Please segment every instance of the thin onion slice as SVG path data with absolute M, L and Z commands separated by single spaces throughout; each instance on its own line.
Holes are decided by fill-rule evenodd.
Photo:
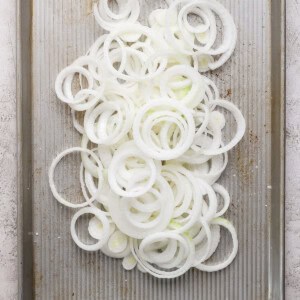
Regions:
M 63 157 L 64 157 L 69 154 L 74 152 L 78 152 L 85 153 L 89 155 L 94 159 L 98 166 L 97 168 L 97 172 L 99 181 L 98 192 L 101 188 L 102 176 L 102 165 L 99 159 L 95 154 L 95 153 L 87 149 L 82 148 L 78 147 L 74 147 L 66 150 L 59 154 L 53 161 L 50 167 L 49 172 L 49 182 L 50 188 L 54 197 L 56 198 L 56 200 L 65 206 L 72 208 L 79 208 L 84 207 L 90 204 L 95 200 L 96 194 L 95 194 L 87 201 L 83 203 L 75 204 L 68 201 L 61 196 L 57 190 L 56 186 L 54 182 L 54 172 L 56 167 Z
M 77 246 L 86 251 L 96 251 L 101 249 L 101 247 L 107 243 L 109 236 L 109 229 L 110 227 L 109 222 L 105 214 L 100 210 L 95 208 L 88 207 L 84 208 L 83 208 L 77 212 L 76 212 L 71 221 L 71 234 L 74 241 L 77 245 Z M 90 245 L 81 242 L 76 232 L 76 230 L 75 226 L 78 219 L 80 217 L 85 214 L 92 214 L 101 221 L 101 222 L 103 226 L 103 233 L 101 239 L 99 239 L 97 243 Z

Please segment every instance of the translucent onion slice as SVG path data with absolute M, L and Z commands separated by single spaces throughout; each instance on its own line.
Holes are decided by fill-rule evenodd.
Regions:
M 88 207 L 84 208 L 83 208 L 77 212 L 76 212 L 71 221 L 71 234 L 74 241 L 77 245 L 79 247 L 84 250 L 89 251 L 95 251 L 100 250 L 103 245 L 107 243 L 109 236 L 110 227 L 109 222 L 105 214 L 100 210 L 95 208 Z M 90 245 L 86 244 L 79 240 L 79 238 L 76 232 L 76 230 L 75 226 L 78 219 L 80 217 L 85 214 L 92 214 L 101 222 L 103 226 L 102 233 L 101 237 L 96 244 L 92 244 Z
M 151 157 L 158 160 L 169 160 L 174 159 L 182 155 L 191 146 L 195 132 L 195 125 L 191 111 L 176 101 L 167 99 L 162 99 L 150 102 L 137 111 L 133 127 L 133 135 L 135 143 L 142 152 Z M 172 136 L 176 135 L 177 141 L 173 145 L 169 143 L 166 145 L 161 145 L 161 141 L 155 142 L 154 138 L 156 138 L 155 127 L 167 123 L 176 127 L 172 132 Z M 178 129 L 178 133 L 174 131 Z
M 135 197 L 140 196 L 144 194 L 150 190 L 156 180 L 157 176 L 157 169 L 155 164 L 153 160 L 145 156 L 131 141 L 125 144 L 115 152 L 111 161 L 108 171 L 108 181 L 112 190 L 120 196 L 127 197 Z M 136 172 L 138 172 L 138 176 L 136 176 Z
M 66 150 L 59 154 L 53 161 L 50 167 L 49 172 L 49 182 L 50 188 L 54 197 L 55 197 L 57 201 L 64 205 L 68 207 L 75 208 L 79 208 L 84 207 L 90 204 L 95 200 L 96 196 L 96 194 L 95 194 L 89 199 L 85 202 L 77 204 L 72 203 L 62 197 L 57 190 L 56 186 L 54 182 L 54 172 L 56 167 L 63 157 L 64 157 L 69 154 L 74 152 L 78 152 L 85 153 L 91 156 L 95 161 L 97 165 L 98 183 L 99 183 L 97 191 L 100 191 L 103 177 L 102 176 L 102 167 L 103 169 L 101 162 L 94 152 L 90 151 L 90 150 L 78 147 L 74 147 Z
M 233 225 L 227 220 L 223 218 L 215 218 L 217 219 L 213 220 L 212 224 L 214 224 L 222 226 L 227 229 L 230 233 L 232 238 L 233 243 L 233 247 L 231 252 L 229 256 L 223 261 L 215 265 L 206 265 L 202 263 L 196 265 L 195 267 L 200 270 L 208 272 L 213 272 L 221 270 L 225 268 L 230 264 L 231 264 L 234 259 L 236 256 L 238 249 L 238 241 L 236 231 Z

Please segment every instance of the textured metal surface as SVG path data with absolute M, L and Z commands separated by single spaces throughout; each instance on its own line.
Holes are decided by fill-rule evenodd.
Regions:
M 56 75 L 64 67 L 80 55 L 84 54 L 95 38 L 101 34 L 100 29 L 95 25 L 91 11 L 92 0 L 45 0 L 32 2 L 32 88 L 31 109 L 32 123 L 32 187 L 26 199 L 32 201 L 32 213 L 33 229 L 24 233 L 24 240 L 29 241 L 33 238 L 33 271 L 34 283 L 33 290 L 37 299 L 213 299 L 280 299 L 282 294 L 282 241 L 280 237 L 283 222 L 282 215 L 282 164 L 282 134 L 282 81 L 280 69 L 281 41 L 274 38 L 271 48 L 271 30 L 275 29 L 271 22 L 271 12 L 276 16 L 280 28 L 282 11 L 278 0 L 271 11 L 271 1 L 253 0 L 221 0 L 231 12 L 237 24 L 239 37 L 236 52 L 230 61 L 221 69 L 211 74 L 225 98 L 230 99 L 241 108 L 246 117 L 248 126 L 245 138 L 239 146 L 231 152 L 229 166 L 221 180 L 232 195 L 232 204 L 227 216 L 236 225 L 240 244 L 238 256 L 231 266 L 221 272 L 210 274 L 202 273 L 194 270 L 175 280 L 158 280 L 137 271 L 129 273 L 122 270 L 120 261 L 108 258 L 98 253 L 87 253 L 78 249 L 72 241 L 69 232 L 69 222 L 74 211 L 63 208 L 54 200 L 48 186 L 47 171 L 52 160 L 57 153 L 70 146 L 78 145 L 79 137 L 72 127 L 70 112 L 68 108 L 57 101 L 53 88 Z M 69 165 L 57 173 L 57 182 L 67 184 L 69 179 L 75 178 L 75 168 Z M 164 2 L 144 1 L 143 13 L 145 17 L 150 8 L 159 7 Z M 223 246 L 225 252 L 231 245 L 226 240 Z M 27 9 L 31 1 L 27 0 L 21 2 Z M 278 176 L 271 175 L 274 167 Z M 276 57 L 277 69 L 272 58 Z M 24 257 L 25 261 L 30 261 L 29 257 Z
M 31 45 L 32 15 L 32 7 L 30 2 L 18 1 L 17 5 L 18 27 L 18 47 L 17 52 L 18 56 L 17 85 L 18 102 L 17 103 L 17 115 L 18 121 L 17 125 L 18 135 L 18 164 L 17 168 L 18 178 L 18 237 L 19 283 L 20 290 L 19 295 L 19 299 L 33 299 L 33 250 L 32 235 L 33 213 L 32 209 L 33 205 L 32 173 L 32 161 L 33 157 L 32 146 L 32 78 L 32 49 Z

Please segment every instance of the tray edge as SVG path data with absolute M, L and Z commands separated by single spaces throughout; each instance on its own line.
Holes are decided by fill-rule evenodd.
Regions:
M 18 218 L 18 232 L 17 236 L 18 240 L 18 299 L 30 300 L 34 298 L 33 256 L 32 221 L 32 134 L 31 116 L 32 80 L 31 72 L 32 73 L 31 65 L 32 57 L 32 9 L 33 5 L 32 0 L 17 0 L 17 8 L 16 12 L 17 22 L 17 75 L 16 79 L 17 95 L 17 154 L 18 160 L 17 165 L 18 179 L 17 184 Z
M 285 105 L 286 78 L 285 73 L 285 50 L 286 28 L 285 24 L 286 14 L 286 0 L 280 0 L 278 1 L 270 1 L 271 9 L 271 102 L 272 107 L 271 118 L 271 128 L 272 132 L 271 137 L 271 145 L 272 149 L 271 166 L 272 170 L 271 175 L 271 183 L 272 187 L 271 200 L 270 234 L 269 243 L 269 299 L 276 300 L 285 298 L 284 265 L 284 258 L 285 252 L 284 242 L 285 214 L 284 210 L 285 194 Z

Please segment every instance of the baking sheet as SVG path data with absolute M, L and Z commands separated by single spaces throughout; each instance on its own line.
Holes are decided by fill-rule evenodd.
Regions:
M 254 0 L 220 0 L 233 14 L 238 30 L 238 44 L 232 59 L 221 69 L 208 75 L 214 79 L 224 98 L 229 99 L 240 107 L 247 120 L 247 131 L 244 139 L 230 154 L 228 167 L 220 182 L 228 188 L 233 202 L 226 216 L 236 225 L 239 241 L 239 250 L 236 260 L 226 269 L 216 273 L 204 273 L 194 270 L 177 279 L 169 280 L 159 280 L 136 271 L 127 272 L 122 269 L 120 260 L 111 259 L 99 253 L 87 253 L 78 249 L 71 239 L 69 225 L 74 211 L 62 207 L 53 199 L 48 184 L 47 171 L 54 156 L 68 147 L 79 145 L 79 136 L 73 128 L 69 109 L 57 100 L 54 91 L 54 82 L 59 71 L 85 52 L 92 43 L 102 32 L 95 23 L 92 13 L 92 0 L 19 0 L 18 17 L 19 22 L 18 97 L 19 161 L 19 221 L 20 299 L 129 299 L 188 299 L 283 299 L 283 252 L 284 134 L 284 1 Z M 67 171 L 58 172 L 57 181 L 70 187 L 77 171 L 75 163 L 66 165 Z M 146 18 L 149 10 L 165 5 L 163 1 L 142 1 L 142 16 Z M 224 251 L 229 250 L 230 242 L 225 240 L 222 245 Z

